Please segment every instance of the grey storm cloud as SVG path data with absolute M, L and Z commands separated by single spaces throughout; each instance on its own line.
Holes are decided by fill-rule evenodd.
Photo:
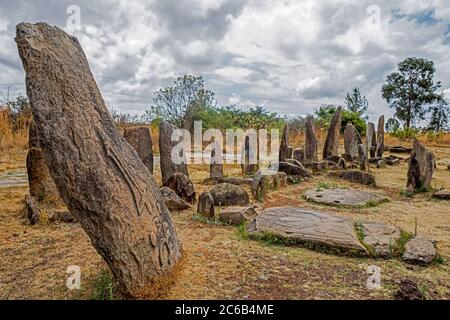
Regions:
M 310 113 L 322 103 L 343 103 L 346 92 L 358 85 L 370 101 L 369 116 L 374 119 L 381 113 L 391 114 L 379 91 L 387 74 L 393 70 L 400 61 L 411 55 L 432 59 L 436 65 L 438 78 L 446 89 L 450 89 L 450 59 L 448 55 L 450 47 L 450 10 L 446 0 L 401 1 L 373 0 L 278 1 L 274 0 L 184 0 L 175 1 L 113 0 L 0 0 L 0 93 L 10 87 L 24 93 L 24 76 L 14 40 L 15 25 L 23 21 L 32 22 L 44 21 L 72 32 L 80 40 L 105 99 L 111 108 L 133 113 L 143 113 L 152 102 L 153 93 L 163 86 L 170 85 L 177 76 L 187 73 L 204 76 L 208 87 L 216 92 L 219 104 L 223 105 L 233 103 L 245 108 L 253 104 L 261 104 L 271 110 L 294 115 Z M 81 29 L 74 31 L 67 29 L 68 9 L 72 4 L 80 7 Z

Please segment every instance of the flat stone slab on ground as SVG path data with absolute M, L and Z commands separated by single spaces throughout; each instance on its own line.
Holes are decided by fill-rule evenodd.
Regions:
M 370 247 L 374 250 L 373 254 L 377 256 L 385 257 L 393 253 L 393 249 L 401 237 L 401 229 L 398 227 L 378 222 L 362 222 L 361 224 L 362 230 L 364 234 L 364 243 Z
M 403 256 L 403 260 L 410 263 L 415 264 L 430 264 L 435 258 L 437 254 L 436 248 L 432 242 L 428 239 L 421 236 L 417 236 L 405 244 L 405 250 Z
M 362 191 L 347 189 L 315 189 L 306 191 L 304 195 L 306 199 L 314 202 L 319 203 L 330 205 L 339 206 L 353 206 L 357 207 L 364 206 L 368 204 L 377 204 L 382 202 L 388 200 L 388 198 L 372 193 Z
M 441 190 L 433 194 L 433 198 L 444 200 L 450 200 L 450 190 Z
M 270 234 L 278 236 L 286 240 L 291 240 L 296 242 L 322 246 L 332 249 L 342 250 L 346 252 L 350 252 L 368 254 L 367 250 L 359 241 L 356 234 L 353 222 L 351 220 L 326 214 L 293 207 L 277 207 L 267 209 L 260 213 L 248 226 L 249 235 Z

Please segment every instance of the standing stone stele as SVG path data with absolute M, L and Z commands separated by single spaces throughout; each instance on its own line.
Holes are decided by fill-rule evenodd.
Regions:
M 146 167 L 148 168 L 151 174 L 153 174 L 153 156 L 152 145 L 153 147 L 152 140 L 150 130 L 148 127 L 143 126 L 139 127 L 126 128 L 124 132 L 124 137 L 127 141 L 136 151 Z
M 366 171 L 369 169 L 369 165 L 367 156 L 367 152 L 365 147 L 362 143 L 358 145 L 358 157 L 359 167 L 361 171 Z
M 222 148 L 219 142 L 215 141 L 211 152 L 210 169 L 210 178 L 214 180 L 215 179 L 221 179 L 224 177 L 223 160 L 223 153 Z
M 317 152 L 318 146 L 318 139 L 317 139 L 315 127 L 314 120 L 313 116 L 309 115 L 306 119 L 305 124 L 305 147 L 304 158 L 305 162 L 310 162 L 310 163 L 319 161 L 318 160 L 318 156 Z
M 279 162 L 284 162 L 288 159 L 291 159 L 292 155 L 292 150 L 293 150 L 289 145 L 289 137 L 288 139 L 289 129 L 288 125 L 287 123 L 284 127 L 280 143 L 279 156 Z
M 351 155 L 352 157 L 358 155 L 358 145 L 362 143 L 361 137 L 359 133 L 353 125 L 354 124 L 348 123 L 346 126 L 344 133 L 344 143 L 345 153 Z
M 163 186 L 166 186 L 168 180 L 177 172 L 182 173 L 188 177 L 189 177 L 187 165 L 187 159 L 185 154 L 183 150 L 180 151 L 184 154 L 179 155 L 180 159 L 182 159 L 181 163 L 175 163 L 172 157 L 172 149 L 180 143 L 179 141 L 172 142 L 172 135 L 177 128 L 171 124 L 165 122 L 161 122 L 159 128 L 160 167 L 162 179 Z
M 427 190 L 431 189 L 431 184 L 434 171 L 435 167 L 435 158 L 433 154 L 425 148 L 423 144 L 416 139 L 414 139 L 413 144 L 413 149 L 409 163 L 409 167 L 407 175 L 407 191 L 414 191 Z
M 326 139 L 324 144 L 323 155 L 323 159 L 327 159 L 330 156 L 339 155 L 338 148 L 339 150 L 339 140 L 342 118 L 342 107 L 338 107 L 333 117 L 329 127 Z
M 377 141 L 376 156 L 381 158 L 382 156 L 383 158 L 384 146 L 384 123 L 385 125 L 384 115 L 381 115 L 379 119 L 378 124 Z
M 105 260 L 123 292 L 135 297 L 157 294 L 151 284 L 165 280 L 161 276 L 170 274 L 181 257 L 181 249 L 169 211 L 164 203 L 156 181 L 131 147 L 118 132 L 91 72 L 85 55 L 77 39 L 58 28 L 43 23 L 33 24 L 22 23 L 17 26 L 16 41 L 26 74 L 26 86 L 40 143 L 53 179 L 63 199 L 73 216 L 78 220 L 97 251 Z
M 374 123 L 370 122 L 368 122 L 367 129 L 366 137 L 367 141 L 366 146 L 367 144 L 367 151 L 369 152 L 370 156 L 371 159 L 376 157 L 377 141 Z

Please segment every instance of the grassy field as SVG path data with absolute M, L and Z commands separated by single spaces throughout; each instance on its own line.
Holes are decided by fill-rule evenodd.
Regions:
M 178 233 L 183 243 L 184 259 L 174 284 L 160 299 L 391 299 L 401 278 L 410 278 L 417 282 L 428 299 L 450 299 L 450 267 L 446 264 L 436 264 L 426 267 L 408 265 L 397 259 L 385 260 L 342 257 L 313 251 L 303 248 L 278 246 L 246 239 L 237 228 L 198 219 L 193 209 L 173 214 Z M 44 217 L 56 208 L 45 207 L 43 221 L 35 226 L 28 225 L 22 216 L 27 186 L 0 187 L 0 250 L 2 258 L 0 265 L 0 299 L 120 299 L 106 265 L 94 249 L 81 227 L 77 224 L 50 223 Z M 271 193 L 262 205 L 266 207 L 290 205 L 319 210 L 359 220 L 380 221 L 397 225 L 412 233 L 417 226 L 418 233 L 437 241 L 437 246 L 443 258 L 448 261 L 450 257 L 450 206 L 448 202 L 432 200 L 430 193 L 418 194 L 411 198 L 402 195 L 401 190 L 405 187 L 407 165 L 403 163 L 398 166 L 381 169 L 373 169 L 379 187 L 375 189 L 347 183 L 322 176 L 315 177 L 309 181 Z M 355 209 L 334 208 L 306 202 L 302 197 L 303 191 L 325 184 L 367 190 L 389 196 L 391 201 L 375 207 Z M 25 172 L 26 151 L 22 148 L 9 148 L 0 155 L 0 175 L 9 172 Z M 445 168 L 450 162 L 450 146 L 433 147 L 438 160 L 433 183 L 437 188 L 450 188 L 450 172 Z M 65 270 L 72 265 L 80 266 L 82 274 L 82 290 L 70 292 L 65 285 L 68 275 Z M 367 290 L 367 266 L 375 265 L 381 268 L 382 288 L 378 290 Z M 190 173 L 199 193 L 207 187 L 199 184 L 208 175 L 207 166 L 190 166 Z M 225 173 L 232 176 L 241 174 L 238 166 L 228 166 Z

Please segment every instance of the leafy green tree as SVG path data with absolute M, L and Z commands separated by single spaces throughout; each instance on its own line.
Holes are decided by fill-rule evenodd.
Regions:
M 419 58 L 407 58 L 398 65 L 398 71 L 394 72 L 387 76 L 386 83 L 382 88 L 382 97 L 388 102 L 390 107 L 395 109 L 395 117 L 404 122 L 404 127 L 409 129 L 415 120 L 419 119 L 423 120 L 427 111 L 425 106 L 435 102 L 438 98 L 437 90 L 441 89 L 441 83 L 434 81 L 435 70 L 434 63 L 430 60 Z
M 366 131 L 367 127 L 366 123 L 359 113 L 353 112 L 343 108 L 342 120 L 341 125 L 341 132 L 343 133 L 347 124 L 352 123 L 361 135 L 364 136 Z M 314 115 L 317 125 L 321 127 L 328 128 L 335 113 L 338 106 L 331 104 L 321 106 L 316 110 Z
M 358 114 L 361 118 L 363 115 L 366 120 L 368 116 L 364 116 L 365 114 L 368 110 L 369 105 L 368 101 L 365 96 L 362 96 L 359 88 L 355 87 L 350 95 L 350 93 L 347 93 L 347 95 L 345 99 L 345 104 L 347 108 L 348 111 Z
M 399 130 L 400 128 L 400 124 L 398 120 L 394 118 L 389 118 L 386 123 L 385 126 L 386 131 L 389 132 L 395 132 Z
M 180 128 L 191 130 L 193 126 L 193 122 L 198 119 L 198 115 L 204 108 L 208 107 L 215 106 L 215 95 L 212 91 L 205 89 L 204 81 L 202 77 L 197 77 L 190 75 L 185 75 L 174 80 L 174 86 L 163 88 L 156 92 L 153 101 L 154 103 L 146 114 L 146 118 L 152 119 L 156 118 L 160 118 Z
M 447 103 L 443 94 L 438 98 L 436 103 L 431 108 L 431 117 L 429 127 L 429 129 L 438 132 L 442 131 L 448 128 L 450 113 L 450 109 Z

